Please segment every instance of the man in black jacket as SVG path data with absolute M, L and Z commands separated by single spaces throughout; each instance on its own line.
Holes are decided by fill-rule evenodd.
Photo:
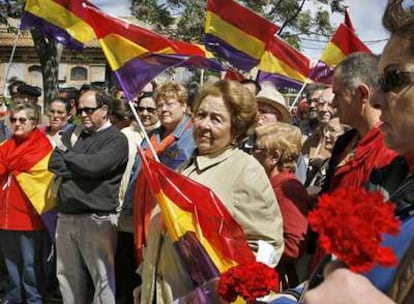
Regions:
M 49 163 L 49 169 L 56 174 L 61 181 L 58 192 L 58 217 L 56 233 L 57 263 L 57 274 L 63 298 L 65 303 L 115 303 L 114 255 L 116 243 L 117 210 L 119 204 L 118 197 L 119 185 L 126 166 L 128 154 L 128 145 L 126 137 L 110 124 L 109 119 L 111 101 L 109 97 L 97 90 L 87 90 L 80 98 L 77 112 L 80 117 L 83 129 L 71 129 L 63 134 L 61 141 L 54 150 Z

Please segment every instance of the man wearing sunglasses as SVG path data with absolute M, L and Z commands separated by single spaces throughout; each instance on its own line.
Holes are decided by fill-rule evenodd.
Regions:
M 110 124 L 109 117 L 112 101 L 109 96 L 96 89 L 89 89 L 80 96 L 77 112 L 80 117 L 83 130 L 79 135 L 73 128 L 63 133 L 61 141 L 54 150 L 49 163 L 49 169 L 62 179 L 58 192 L 58 218 L 56 232 L 57 266 L 57 274 L 63 298 L 68 303 L 115 303 L 115 291 L 114 256 L 116 242 L 119 201 L 118 194 L 121 179 L 127 163 L 128 153 L 128 145 L 126 137 Z M 89 282 L 93 282 L 94 288 L 89 288 Z

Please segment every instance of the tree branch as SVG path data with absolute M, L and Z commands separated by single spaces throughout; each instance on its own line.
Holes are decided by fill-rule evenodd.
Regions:
M 283 1 L 284 0 L 279 0 L 275 5 L 273 9 L 269 12 L 269 16 L 273 15 L 279 8 L 281 4 Z
M 281 34 L 287 25 L 291 23 L 299 14 L 302 10 L 305 2 L 307 0 L 303 0 L 298 9 L 293 16 L 288 19 L 285 20 L 285 21 L 280 28 L 278 32 L 278 35 L 282 35 Z

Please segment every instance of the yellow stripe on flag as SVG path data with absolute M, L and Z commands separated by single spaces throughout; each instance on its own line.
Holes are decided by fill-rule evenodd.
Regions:
M 234 261 L 224 257 L 217 252 L 203 235 L 192 214 L 181 209 L 164 194 L 162 189 L 160 193 L 156 194 L 156 199 L 160 206 L 167 229 L 172 240 L 172 242 L 176 242 L 188 232 L 193 232 L 196 234 L 197 238 L 221 274 L 230 268 L 238 264 Z M 170 215 L 168 217 L 164 215 Z
M 220 18 L 220 17 L 209 11 L 208 10 L 206 17 L 205 32 L 219 38 L 225 42 L 229 45 L 254 58 L 259 60 L 265 48 L 265 43 L 257 38 L 250 35 Z
M 259 70 L 267 73 L 284 75 L 290 78 L 301 82 L 305 82 L 307 77 L 301 73 L 294 69 L 293 69 L 283 61 L 279 60 L 269 51 L 265 51 L 263 55 L 259 66 Z
M 64 7 L 55 2 L 51 0 L 36 0 L 26 2 L 25 10 L 30 13 L 45 20 L 46 21 L 56 26 L 66 30 L 69 34 L 77 40 L 82 43 L 88 42 L 92 40 L 96 37 L 94 31 L 90 25 Z
M 54 174 L 48 171 L 48 165 L 49 159 L 52 153 L 52 151 L 48 154 L 31 168 L 29 172 L 23 172 L 17 175 L 16 179 L 24 192 L 29 199 L 36 211 L 40 214 L 52 209 L 55 207 L 56 202 L 48 195 L 54 178 Z
M 335 66 L 347 57 L 341 50 L 341 49 L 337 47 L 334 43 L 330 42 L 327 46 L 322 55 L 320 60 L 330 66 Z
M 109 64 L 111 68 L 115 71 L 122 67 L 126 63 L 130 60 L 141 56 L 147 53 L 149 53 L 148 49 L 141 46 L 126 38 L 116 34 L 110 34 L 99 40 L 101 46 Z M 170 48 L 167 48 L 157 51 L 157 54 L 174 54 L 174 51 Z

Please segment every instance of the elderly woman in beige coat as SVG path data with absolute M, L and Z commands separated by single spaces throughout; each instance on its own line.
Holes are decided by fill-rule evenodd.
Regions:
M 257 160 L 237 148 L 239 141 L 244 138 L 249 127 L 253 125 L 257 116 L 257 106 L 251 93 L 236 82 L 225 80 L 221 80 L 203 89 L 198 96 L 194 110 L 194 137 L 197 147 L 196 153 L 182 168 L 182 174 L 212 189 L 221 200 L 232 216 L 242 227 L 252 250 L 257 253 L 259 241 L 265 241 L 275 253 L 270 263 L 274 267 L 278 262 L 284 249 L 282 217 L 280 210 L 269 180 L 263 168 Z M 144 253 L 144 260 L 142 270 L 141 303 L 171 303 L 190 294 L 194 289 L 179 257 L 175 251 L 170 239 L 162 230 L 162 220 L 159 210 L 155 210 L 150 224 L 149 239 L 148 245 Z

